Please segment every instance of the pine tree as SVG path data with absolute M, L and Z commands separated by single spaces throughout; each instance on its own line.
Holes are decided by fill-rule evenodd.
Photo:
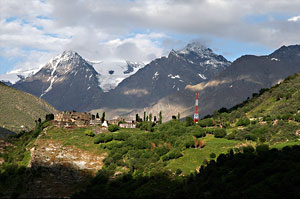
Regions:
M 140 115 L 136 114 L 136 122 L 139 122 L 139 116 Z
M 101 122 L 104 123 L 105 119 L 105 113 L 104 111 L 101 118 Z
M 152 122 L 152 113 L 150 113 L 149 116 L 149 121 Z
M 159 121 L 158 119 L 159 124 L 162 124 L 162 111 L 160 111 L 159 114 Z

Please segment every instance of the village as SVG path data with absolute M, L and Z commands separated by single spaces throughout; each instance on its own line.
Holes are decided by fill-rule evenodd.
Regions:
M 96 116 L 86 112 L 81 112 L 71 111 L 73 112 L 68 111 L 64 111 L 58 113 L 54 115 L 54 118 L 52 122 L 53 125 L 62 128 L 86 127 L 91 126 L 96 126 L 96 125 L 104 127 L 102 128 L 107 128 L 109 124 L 110 125 L 117 125 L 122 128 L 136 128 L 136 122 L 135 120 L 129 121 L 127 121 L 123 118 L 117 118 L 110 120 L 105 120 L 105 118 L 96 117 Z

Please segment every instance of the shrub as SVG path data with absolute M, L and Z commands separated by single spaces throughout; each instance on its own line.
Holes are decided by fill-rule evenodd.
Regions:
M 215 153 L 211 153 L 210 155 L 210 159 L 211 157 L 212 159 L 216 157 L 216 154 Z
M 110 134 L 103 134 L 99 135 L 99 136 L 95 138 L 94 143 L 96 144 L 109 142 L 113 140 L 113 136 Z
M 253 153 L 254 152 L 254 148 L 251 146 L 247 146 L 243 147 L 243 152 L 246 153 Z
M 109 125 L 108 129 L 110 132 L 114 132 L 119 130 L 120 129 L 118 125 Z
M 206 118 L 208 119 L 204 119 L 199 121 L 199 125 L 202 127 L 207 127 L 214 126 L 214 123 L 212 119 L 210 118 Z
M 240 118 L 236 124 L 236 126 L 246 126 L 250 124 L 250 120 L 246 117 L 244 118 Z
M 258 153 L 265 152 L 269 150 L 269 145 L 265 144 L 261 144 L 263 145 L 258 145 L 256 148 L 256 152 Z
M 224 138 L 226 135 L 227 134 L 225 129 L 215 129 L 214 133 L 214 137 L 217 138 Z
M 123 132 L 121 133 L 117 133 L 113 135 L 113 139 L 116 140 L 123 141 L 127 140 L 130 136 L 130 134 Z
M 193 132 L 193 136 L 195 136 L 197 138 L 205 137 L 206 135 L 206 134 L 202 129 L 198 129 L 194 131 Z
M 178 168 L 175 173 L 176 175 L 180 175 L 182 172 L 182 170 Z
M 236 134 L 232 133 L 228 135 L 225 137 L 229 140 L 231 140 L 235 139 L 235 135 Z
M 171 159 L 176 159 L 182 156 L 182 153 L 177 149 L 175 149 L 171 151 L 166 154 L 167 155 L 162 156 L 162 160 L 165 161 L 167 161 Z
M 86 129 L 84 132 L 86 136 L 94 137 L 96 135 L 90 130 Z
M 194 125 L 194 121 L 192 117 L 190 116 L 189 116 L 185 118 L 185 126 L 190 126 Z
M 255 135 L 251 134 L 246 134 L 245 137 L 246 140 L 250 140 L 255 141 L 257 140 L 257 137 Z

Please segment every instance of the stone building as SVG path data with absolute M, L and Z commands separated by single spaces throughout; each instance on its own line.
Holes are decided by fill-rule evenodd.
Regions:
M 89 125 L 90 125 L 91 115 L 90 113 L 82 112 L 75 112 L 63 111 L 65 112 L 61 112 L 54 115 L 53 125 L 60 127 L 75 127 L 73 126 L 80 127 L 85 127 Z

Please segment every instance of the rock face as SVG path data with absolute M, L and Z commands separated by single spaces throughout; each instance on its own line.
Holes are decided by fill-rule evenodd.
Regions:
M 60 166 L 73 169 L 78 170 L 92 174 L 96 174 L 96 172 L 102 168 L 103 164 L 103 160 L 105 157 L 105 155 L 96 155 L 89 152 L 77 148 L 73 146 L 64 146 L 57 141 L 40 139 L 36 144 L 38 146 L 31 148 L 31 160 L 28 167 L 60 167 Z

